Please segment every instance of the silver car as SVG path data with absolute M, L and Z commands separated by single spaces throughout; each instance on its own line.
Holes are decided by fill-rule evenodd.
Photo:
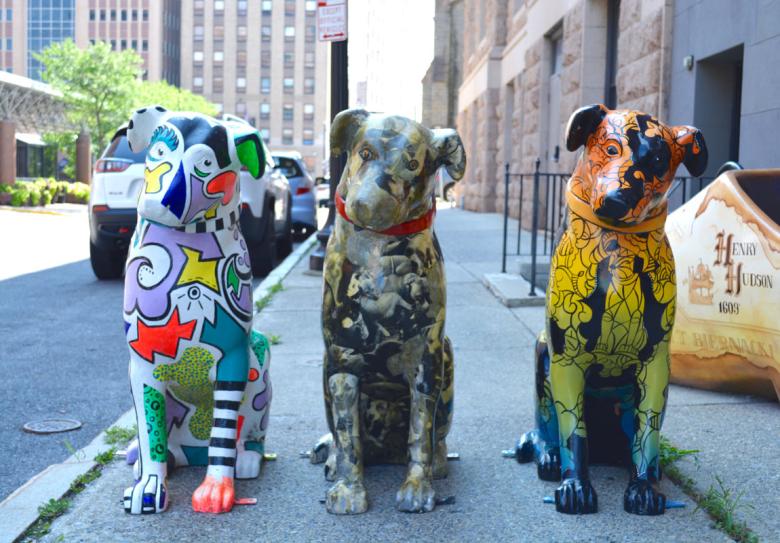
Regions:
M 299 152 L 276 151 L 272 153 L 276 169 L 282 173 L 288 180 L 292 197 L 292 219 L 293 229 L 298 233 L 310 233 L 317 230 L 317 220 L 316 216 L 317 204 L 314 189 L 314 182 L 305 165 Z

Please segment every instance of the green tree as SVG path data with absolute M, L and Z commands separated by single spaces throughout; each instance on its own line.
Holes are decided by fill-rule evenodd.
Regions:
M 72 40 L 52 44 L 36 57 L 45 66 L 41 78 L 62 93 L 68 118 L 72 125 L 89 130 L 95 150 L 101 150 L 119 125 L 126 121 L 133 102 L 141 72 L 142 58 L 132 50 L 114 52 L 105 42 L 98 42 L 84 49 L 78 48 Z
M 203 97 L 187 90 L 178 88 L 163 81 L 152 82 L 144 81 L 139 81 L 133 99 L 132 109 L 153 105 L 160 105 L 169 110 L 195 112 L 215 116 L 218 112 L 216 106 Z

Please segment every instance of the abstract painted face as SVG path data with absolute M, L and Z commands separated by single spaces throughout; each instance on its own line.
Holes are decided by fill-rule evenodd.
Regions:
M 454 130 L 431 130 L 405 117 L 370 114 L 363 110 L 347 110 L 336 116 L 331 129 L 331 151 L 335 155 L 348 151 L 348 160 L 338 190 L 345 201 L 345 209 L 351 220 L 358 226 L 380 231 L 424 214 L 430 208 L 434 184 L 434 175 L 440 166 L 446 167 L 452 178 L 458 180 L 463 176 L 466 160 L 462 142 Z
M 580 109 L 572 115 L 567 130 L 567 149 L 574 151 L 584 144 L 583 167 L 580 171 L 592 209 L 599 217 L 615 224 L 636 224 L 665 211 L 667 194 L 679 165 L 685 164 L 692 176 L 700 176 L 706 167 L 707 151 L 703 136 L 698 129 L 688 126 L 668 127 L 649 115 L 635 111 L 611 111 L 601 104 Z
M 173 227 L 216 217 L 220 206 L 238 206 L 238 174 L 243 163 L 256 179 L 263 174 L 267 154 L 257 131 L 248 125 L 237 123 L 224 123 L 203 115 L 169 112 L 158 105 L 135 111 L 128 125 L 128 142 L 133 150 L 147 149 L 144 189 L 139 198 L 138 209 L 140 216 L 151 221 Z

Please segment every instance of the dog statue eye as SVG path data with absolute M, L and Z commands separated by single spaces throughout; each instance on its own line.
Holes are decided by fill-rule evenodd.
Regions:
M 409 170 L 415 170 L 419 167 L 419 163 L 417 160 L 413 159 L 408 162 L 407 166 Z
M 610 156 L 618 156 L 619 154 L 619 149 L 614 145 L 609 145 L 607 149 L 607 154 Z
M 373 157 L 373 152 L 368 148 L 362 148 L 359 152 L 359 156 L 360 156 L 362 160 L 367 161 L 372 159 Z

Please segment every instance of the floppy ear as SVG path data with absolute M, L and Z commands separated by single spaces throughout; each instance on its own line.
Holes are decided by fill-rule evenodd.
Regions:
M 330 133 L 330 141 L 331 153 L 335 156 L 341 155 L 343 152 L 347 152 L 351 149 L 353 139 L 357 131 L 370 114 L 366 110 L 360 109 L 348 109 L 337 114 L 332 123 Z
M 595 104 L 594 105 L 586 106 L 575 111 L 569 119 L 566 130 L 566 147 L 570 152 L 574 152 L 586 143 L 589 136 L 593 133 L 609 111 L 603 104 Z
M 700 130 L 694 127 L 688 126 L 679 126 L 674 128 L 676 143 L 685 149 L 685 154 L 682 162 L 686 167 L 691 175 L 695 177 L 701 176 L 706 169 L 708 161 L 708 152 L 704 138 Z
M 246 167 L 249 172 L 255 179 L 259 179 L 264 174 L 270 155 L 261 138 L 259 132 L 254 130 L 233 136 L 237 155 L 241 164 Z
M 127 137 L 130 148 L 133 152 L 139 152 L 145 149 L 149 144 L 154 131 L 168 113 L 166 109 L 158 105 L 154 105 L 136 110 L 132 115 L 127 128 Z
M 452 129 L 435 129 L 431 131 L 433 135 L 431 145 L 436 156 L 436 163 L 437 167 L 442 165 L 446 167 L 448 174 L 456 181 L 461 179 L 465 172 L 467 162 L 465 150 L 461 139 L 457 132 Z

